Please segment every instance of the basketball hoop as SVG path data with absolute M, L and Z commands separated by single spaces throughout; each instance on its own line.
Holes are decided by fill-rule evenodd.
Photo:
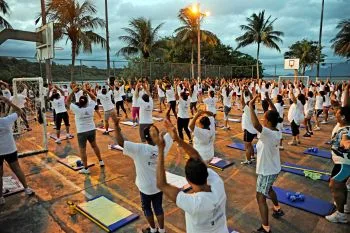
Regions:
M 299 59 L 285 59 L 284 64 L 284 69 L 287 70 L 298 70 L 299 68 Z

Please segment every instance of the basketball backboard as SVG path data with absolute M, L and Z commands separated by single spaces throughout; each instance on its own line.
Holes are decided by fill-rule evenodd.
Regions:
M 42 61 L 42 60 L 53 59 L 54 57 L 54 45 L 53 26 L 54 24 L 51 22 L 36 29 L 36 32 L 41 34 L 42 39 L 42 43 L 37 42 L 36 46 L 36 50 L 37 60 Z
M 299 59 L 285 59 L 284 62 L 284 69 L 289 70 L 298 70 L 299 68 Z

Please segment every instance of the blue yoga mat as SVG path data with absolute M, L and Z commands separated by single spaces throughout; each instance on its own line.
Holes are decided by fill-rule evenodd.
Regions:
M 227 168 L 235 164 L 234 163 L 234 162 L 222 159 L 222 160 L 219 161 L 215 163 L 211 163 L 210 161 L 209 166 L 217 169 L 218 169 L 222 171 Z
M 236 149 L 243 151 L 245 151 L 245 145 L 242 143 L 234 142 L 228 145 L 227 146 L 231 148 Z M 255 144 L 253 145 L 254 149 L 254 153 L 256 153 L 256 146 Z
M 331 159 L 332 156 L 330 151 L 329 151 L 318 149 L 318 152 L 307 151 L 309 150 L 308 149 L 304 151 L 304 154 L 307 154 L 315 156 L 324 158 Z
M 313 168 L 302 166 L 286 162 L 282 165 L 282 171 L 289 172 L 298 175 L 304 176 L 304 171 L 299 169 L 288 168 L 284 167 L 283 166 L 283 165 L 298 168 L 299 168 L 311 170 L 317 172 L 318 170 Z M 320 180 L 327 181 L 327 183 L 330 179 L 330 177 L 331 176 L 322 174 L 320 178 Z M 327 172 L 325 171 L 318 171 L 321 172 Z
M 282 133 L 291 135 L 292 133 L 292 132 L 291 128 L 283 128 Z
M 300 209 L 323 217 L 328 215 L 332 213 L 335 207 L 333 204 L 323 200 L 307 195 L 303 193 L 304 197 L 305 198 L 303 202 L 297 202 L 299 201 L 294 202 L 290 201 L 287 197 L 287 192 L 295 193 L 295 192 L 288 190 L 287 190 L 274 186 L 273 189 L 276 193 L 278 201 L 281 203 Z

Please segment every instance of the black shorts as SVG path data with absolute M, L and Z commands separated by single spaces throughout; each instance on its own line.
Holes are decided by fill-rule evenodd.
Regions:
M 243 137 L 244 142 L 252 142 L 253 140 L 257 135 L 258 134 L 252 134 L 248 131 L 245 129 L 244 132 L 244 139 Z
M 292 136 L 296 136 L 300 134 L 299 128 L 300 126 L 296 124 L 294 120 L 291 122 L 291 126 Z
M 0 166 L 3 166 L 3 162 L 4 160 L 9 164 L 10 164 L 17 161 L 18 159 L 17 155 L 17 151 L 14 152 L 9 154 L 4 155 L 0 155 Z
M 78 142 L 80 148 L 86 148 L 87 141 L 89 141 L 90 144 L 94 142 L 96 139 L 96 130 L 90 130 L 92 131 L 82 132 L 84 133 L 79 133 L 77 134 Z
M 69 121 L 69 116 L 67 112 L 63 112 L 61 113 L 57 113 L 56 116 L 55 120 L 56 130 L 58 130 L 58 132 L 61 128 L 62 119 L 64 122 L 65 126 L 70 126 Z
M 318 109 L 314 110 L 316 111 L 316 116 L 318 117 L 323 113 L 323 109 Z
M 153 216 L 153 212 L 154 210 L 154 214 L 157 216 L 163 215 L 164 213 L 162 206 L 163 194 L 162 192 L 157 193 L 152 195 L 147 195 L 141 192 L 140 191 L 141 198 L 142 208 L 145 216 L 148 217 Z M 153 210 L 152 209 L 153 206 Z

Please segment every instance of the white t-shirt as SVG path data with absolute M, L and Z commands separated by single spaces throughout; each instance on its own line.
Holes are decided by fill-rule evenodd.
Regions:
M 275 103 L 274 105 L 276 109 L 279 114 L 279 116 L 283 119 L 284 114 L 284 110 L 283 106 L 279 103 Z M 280 130 L 284 129 L 283 128 L 283 123 L 278 123 L 276 128 Z
M 112 92 L 111 90 L 109 91 L 104 95 L 105 94 L 98 94 L 97 97 L 100 101 L 102 105 L 104 111 L 109 111 L 113 109 L 114 109 L 114 105 L 112 101 Z
M 113 92 L 114 96 L 114 100 L 115 102 L 122 101 L 123 101 L 122 97 L 122 93 L 120 87 L 119 90 L 116 90 L 116 88 Z
M 159 99 L 160 98 L 165 97 L 165 93 L 164 92 L 159 86 L 158 84 L 157 86 L 157 90 Z
M 316 101 L 315 108 L 317 110 L 322 110 L 323 108 L 323 101 L 324 103 L 323 98 L 321 95 L 317 95 L 316 97 Z
M 291 124 L 293 120 L 298 126 L 304 119 L 304 107 L 300 101 L 298 100 L 297 99 L 297 103 L 293 103 L 290 107 L 288 113 L 288 120 Z
M 13 130 L 12 130 L 14 122 L 18 119 L 18 117 L 17 113 L 13 113 L 5 117 L 1 118 L 0 119 L 0 136 L 1 140 L 0 147 L 0 156 L 7 155 L 13 153 L 17 150 L 15 141 L 13 137 Z
M 152 124 L 153 122 L 152 116 L 153 106 L 153 100 L 150 96 L 149 101 L 150 102 L 146 102 L 141 98 L 140 97 L 138 101 L 140 108 L 139 115 L 140 119 L 139 120 L 139 124 Z
M 243 108 L 242 121 L 242 130 L 246 130 L 250 133 L 253 134 L 257 134 L 257 130 L 254 127 L 252 122 L 251 117 L 250 109 L 248 105 L 245 105 L 244 110 Z M 255 112 L 257 115 L 257 111 L 255 108 Z
M 63 93 L 64 91 L 64 96 L 67 97 L 69 96 L 69 92 L 68 88 L 62 88 Z
M 222 95 L 223 97 L 223 102 L 224 106 L 230 107 L 232 106 L 231 101 L 233 94 L 234 91 L 232 90 L 227 97 L 226 92 L 227 91 L 223 91 Z
M 228 233 L 228 229 L 226 221 L 226 201 L 227 199 L 224 186 L 224 183 L 218 174 L 213 171 L 214 170 L 208 168 L 208 175 L 207 182 L 211 188 L 211 192 L 201 192 L 189 194 L 183 192 L 179 192 L 176 199 L 176 205 L 180 208 L 185 211 L 186 229 L 186 233 Z
M 265 87 L 265 85 L 264 85 L 260 88 L 261 100 L 265 100 L 266 96 L 266 92 L 268 92 L 268 91 Z
M 309 111 L 314 111 L 315 105 L 315 98 L 308 98 L 308 99 L 305 104 L 304 107 L 304 111 L 305 115 L 308 114 Z
M 198 100 L 198 86 L 196 85 L 194 85 L 193 91 L 191 96 L 190 99 L 191 103 L 197 102 Z
M 212 112 L 214 114 L 216 114 L 216 104 L 218 100 L 216 97 L 209 97 L 205 99 L 204 98 L 203 102 L 206 106 L 206 110 Z
M 65 106 L 65 100 L 64 96 L 60 96 L 60 98 L 58 99 L 53 99 L 51 102 L 56 114 L 60 113 L 67 112 L 67 110 Z
M 181 119 L 186 119 L 190 118 L 189 113 L 190 100 L 188 98 L 187 101 L 183 100 L 180 96 L 179 100 L 178 109 L 178 117 L 183 118 Z
M 166 93 L 166 96 L 167 102 L 174 101 L 176 100 L 175 95 L 175 93 L 172 87 L 169 89 L 167 89 L 165 95 Z
M 83 91 L 81 90 L 77 91 L 79 92 L 74 93 L 75 97 L 75 101 L 78 103 L 81 96 L 83 96 Z
M 126 95 L 125 92 L 125 86 L 123 85 L 119 87 L 120 94 L 122 97 Z
M 281 170 L 280 154 L 279 147 L 280 141 L 282 137 L 282 131 L 276 131 L 263 127 L 262 131 L 259 135 L 259 140 L 256 146 L 257 150 L 257 154 L 256 173 L 264 176 L 278 174 Z
M 18 94 L 11 97 L 11 102 L 18 107 L 21 108 L 21 109 L 25 107 L 26 99 L 27 97 L 26 96 L 21 94 Z
M 71 103 L 70 108 L 75 115 L 75 118 L 77 133 L 81 133 L 86 132 L 93 130 L 95 130 L 94 115 L 94 109 L 96 105 L 96 101 L 90 100 L 87 106 L 88 107 L 80 108 L 75 104 Z
M 327 107 L 331 106 L 330 97 L 329 93 L 327 93 L 323 96 L 325 97 L 325 101 L 323 102 L 323 106 L 326 107 Z
M 134 161 L 135 166 L 136 170 L 136 182 L 135 180 L 136 185 L 141 192 L 147 195 L 155 194 L 161 192 L 157 187 L 156 175 L 156 171 L 158 154 L 158 147 L 147 144 L 139 143 L 134 143 L 129 141 L 125 141 L 124 144 L 123 154 L 131 157 Z M 165 142 L 164 155 L 167 155 L 172 145 L 173 141 L 170 135 L 166 134 L 164 137 Z
M 196 126 L 195 126 L 193 134 L 194 135 L 193 146 L 199 153 L 201 157 L 204 161 L 208 161 L 214 157 L 214 152 L 215 132 L 215 122 L 214 117 L 209 116 L 210 123 L 209 130 L 207 129 L 200 128 Z
M 276 98 L 279 92 L 279 91 L 278 87 L 274 87 L 271 91 L 271 99 L 272 99 Z

